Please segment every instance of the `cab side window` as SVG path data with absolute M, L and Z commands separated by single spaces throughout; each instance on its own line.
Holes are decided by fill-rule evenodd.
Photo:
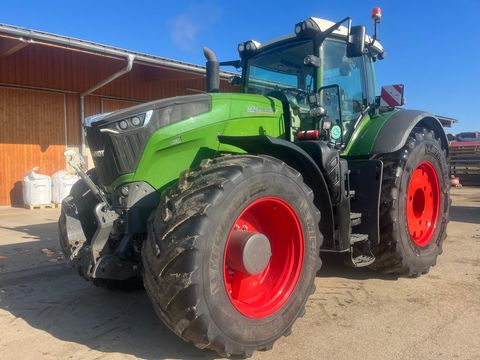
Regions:
M 363 109 L 365 102 L 363 81 L 363 76 L 364 66 L 362 57 L 351 58 L 347 58 L 346 53 L 346 45 L 344 41 L 339 41 L 332 39 L 326 39 L 322 46 L 323 57 L 320 86 L 337 85 L 340 87 L 340 92 L 342 109 L 342 121 L 355 121 Z

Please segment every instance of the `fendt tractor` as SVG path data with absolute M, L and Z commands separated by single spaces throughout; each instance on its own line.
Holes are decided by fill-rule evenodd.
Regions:
M 386 92 L 386 98 L 377 96 L 373 63 L 384 58 L 385 52 L 376 35 L 380 14 L 378 7 L 373 13 L 375 33 L 367 36 L 365 26 L 352 26 L 350 17 L 336 23 L 311 17 L 295 25 L 293 34 L 265 43 L 250 40 L 238 45 L 239 60 L 220 63 L 213 52 L 205 47 L 207 93 L 163 99 L 85 119 L 84 126 L 95 167 L 85 173 L 80 154 L 66 152 L 70 165 L 82 176 L 63 203 L 59 222 L 60 240 L 66 257 L 81 276 L 100 286 L 111 288 L 142 282 L 160 319 L 178 336 L 200 348 L 209 348 L 224 356 L 248 357 L 256 350 L 269 350 L 277 339 L 290 333 L 294 321 L 304 314 L 307 299 L 315 290 L 314 283 L 323 252 L 344 253 L 335 257 L 355 267 L 367 266 L 382 272 L 414 277 L 427 273 L 443 249 L 449 210 L 449 188 L 447 162 L 448 142 L 438 117 L 422 111 L 405 110 L 391 104 L 396 94 Z M 239 92 L 219 93 L 220 66 L 234 66 L 242 70 L 230 82 L 239 86 Z M 403 92 L 403 86 L 394 85 L 394 91 Z

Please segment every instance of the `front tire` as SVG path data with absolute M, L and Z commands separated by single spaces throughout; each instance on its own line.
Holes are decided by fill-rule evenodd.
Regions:
M 380 244 L 373 249 L 376 259 L 372 267 L 386 273 L 393 273 L 415 277 L 428 272 L 431 266 L 435 266 L 438 255 L 442 253 L 442 244 L 446 237 L 446 229 L 450 204 L 449 191 L 448 170 L 445 151 L 441 146 L 439 140 L 435 138 L 433 131 L 422 128 L 415 128 L 409 137 L 405 146 L 398 152 L 391 154 L 384 155 L 380 158 L 384 163 L 384 176 L 382 185 L 380 219 Z
M 320 214 L 313 204 L 313 192 L 304 184 L 300 174 L 279 160 L 264 156 L 238 155 L 204 161 L 199 170 L 184 173 L 175 187 L 165 193 L 158 209 L 150 221 L 148 235 L 143 247 L 144 283 L 157 314 L 166 325 L 184 340 L 193 342 L 198 348 L 209 348 L 225 356 L 249 356 L 256 350 L 267 350 L 281 335 L 288 335 L 295 320 L 304 313 L 304 307 L 308 297 L 314 290 L 315 276 L 320 267 L 319 250 L 322 239 L 319 229 Z M 235 264 L 241 255 L 235 245 L 235 238 L 252 233 L 260 239 L 268 238 L 272 254 L 266 266 L 261 256 L 253 251 L 243 265 Z M 259 265 L 258 272 L 244 270 Z

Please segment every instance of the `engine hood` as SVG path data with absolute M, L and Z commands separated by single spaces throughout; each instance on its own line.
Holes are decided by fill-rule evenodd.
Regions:
M 101 185 L 109 185 L 120 176 L 135 172 L 148 144 L 150 151 L 143 162 L 151 165 L 160 150 L 177 144 L 181 137 L 181 143 L 191 141 L 192 150 L 198 150 L 195 146 L 214 149 L 218 147 L 217 134 L 221 133 L 245 135 L 257 134 L 262 124 L 265 132 L 270 125 L 272 134 L 279 131 L 278 122 L 281 117 L 282 109 L 281 104 L 278 100 L 260 95 L 235 93 L 218 93 L 214 94 L 200 94 L 163 99 L 139 105 L 110 113 L 96 115 L 86 119 L 84 125 L 86 129 L 87 139 Z M 265 119 L 267 126 L 261 119 Z M 268 121 L 275 118 L 277 121 Z
M 100 127 L 120 120 L 138 115 L 144 114 L 149 111 L 153 111 L 153 116 L 151 120 L 154 120 L 160 116 L 165 124 L 161 124 L 164 126 L 177 121 L 206 112 L 210 111 L 212 101 L 210 95 L 206 94 L 181 96 L 157 100 L 116 111 L 108 113 L 97 114 L 86 118 L 83 125 L 87 127 Z

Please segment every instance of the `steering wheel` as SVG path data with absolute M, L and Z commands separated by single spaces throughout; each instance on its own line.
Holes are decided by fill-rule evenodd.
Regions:
M 305 90 L 300 89 L 291 87 L 293 88 L 285 88 L 279 89 L 280 92 L 284 94 L 287 98 L 288 102 L 294 107 L 301 110 L 305 111 L 309 111 L 309 107 L 306 101 L 308 94 Z M 301 106 L 300 103 L 304 104 L 308 106 Z

